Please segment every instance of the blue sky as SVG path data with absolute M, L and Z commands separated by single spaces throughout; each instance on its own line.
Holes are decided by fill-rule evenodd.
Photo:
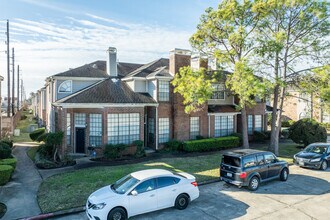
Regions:
M 98 60 L 105 60 L 107 47 L 112 46 L 117 47 L 119 60 L 125 62 L 145 63 L 161 57 L 168 57 L 169 50 L 176 48 L 185 48 L 190 49 L 188 38 L 194 33 L 200 17 L 207 7 L 216 7 L 219 1 L 213 0 L 208 1 L 202 0 L 98 0 L 91 1 L 73 0 L 9 0 L 0 0 L 0 33 L 4 33 L 6 28 L 5 20 L 9 19 L 10 23 L 11 43 L 10 48 L 15 47 L 16 63 L 20 65 L 27 93 L 34 91 L 44 85 L 44 79 L 48 76 Z M 0 74 L 5 77 L 1 93 L 6 97 L 6 54 L 2 51 L 6 49 L 4 34 L 0 34 Z

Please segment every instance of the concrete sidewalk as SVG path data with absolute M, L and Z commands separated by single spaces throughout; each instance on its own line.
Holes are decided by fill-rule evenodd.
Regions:
M 13 150 L 13 154 L 17 159 L 17 164 L 16 169 L 14 173 L 10 182 L 3 186 L 0 186 L 0 202 L 5 203 L 7 207 L 7 213 L 1 218 L 7 220 L 22 218 L 28 216 L 33 216 L 42 213 L 37 202 L 37 194 L 39 186 L 43 180 L 39 174 L 39 173 L 34 164 L 27 155 L 27 151 L 29 147 L 28 143 L 23 145 L 15 145 Z

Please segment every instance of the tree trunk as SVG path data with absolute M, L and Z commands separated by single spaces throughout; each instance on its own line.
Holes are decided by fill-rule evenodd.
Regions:
M 275 153 L 276 145 L 278 145 L 279 140 L 279 136 L 278 136 L 276 131 L 277 125 L 277 119 L 278 115 L 277 115 L 279 90 L 279 86 L 277 84 L 274 89 L 274 94 L 273 107 L 271 125 L 271 137 L 270 144 L 268 150 L 274 153 Z
M 246 108 L 245 105 L 243 109 L 242 107 L 241 114 L 241 120 L 242 128 L 243 144 L 243 148 L 244 148 L 248 149 L 249 147 L 248 133 L 247 120 Z

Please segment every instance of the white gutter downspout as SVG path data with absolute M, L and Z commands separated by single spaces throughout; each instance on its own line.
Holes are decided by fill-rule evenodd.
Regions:
M 156 138 L 156 150 L 158 150 L 158 107 L 156 107 L 156 118 L 155 122 L 156 128 L 156 136 L 155 134 Z

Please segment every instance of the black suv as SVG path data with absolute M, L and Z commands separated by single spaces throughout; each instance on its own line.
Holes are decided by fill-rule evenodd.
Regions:
M 243 149 L 241 150 L 235 150 L 228 152 L 224 153 L 222 157 L 222 161 L 220 165 L 220 179 L 228 183 L 236 185 L 240 187 L 244 186 L 248 186 L 249 189 L 253 191 L 258 189 L 260 182 L 262 182 L 278 178 L 282 181 L 287 181 L 289 173 L 288 163 L 284 161 L 279 161 L 273 153 L 269 152 L 262 151 L 249 149 Z

